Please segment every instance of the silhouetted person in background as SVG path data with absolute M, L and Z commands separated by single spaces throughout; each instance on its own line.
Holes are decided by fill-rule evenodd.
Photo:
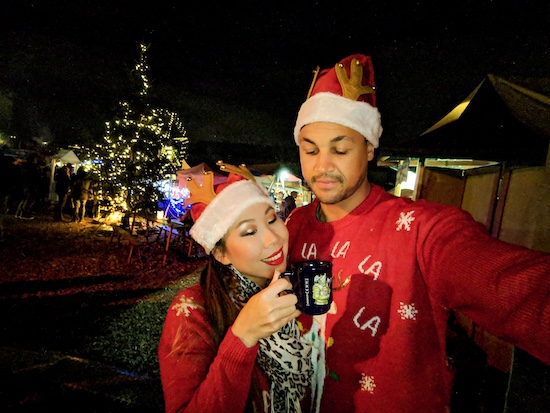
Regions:
M 67 201 L 69 193 L 70 187 L 70 168 L 66 165 L 60 168 L 56 173 L 55 178 L 56 186 L 55 190 L 58 198 L 54 213 L 54 221 L 62 221 L 62 213 Z
M 34 207 L 35 211 L 40 211 L 44 213 L 49 210 L 50 206 L 51 206 L 49 197 L 50 195 L 51 169 L 50 165 L 45 162 L 41 160 L 39 163 L 40 172 L 40 176 L 38 184 L 38 189 L 37 200 Z
M 296 191 L 292 191 L 290 194 L 285 197 L 283 201 L 283 205 L 282 218 L 285 219 L 289 216 L 292 211 L 296 208 L 296 202 L 295 200 L 298 194 Z
M 95 219 L 99 218 L 99 182 L 97 176 L 92 176 L 91 179 L 90 189 L 89 196 L 89 200 L 91 201 L 90 214 L 91 218 Z
M 3 179 L 0 179 L 0 198 L 2 205 L 1 213 L 8 214 L 13 206 L 15 211 L 14 203 L 16 199 L 17 188 L 21 188 L 19 183 L 21 167 L 18 164 L 19 160 L 9 156 L 5 156 L 2 152 L 0 162 L 0 175 Z
M 23 163 L 21 167 L 21 180 L 20 187 L 21 189 L 19 201 L 15 214 L 16 218 L 27 219 L 35 219 L 32 215 L 32 210 L 34 205 L 37 200 L 40 182 L 41 172 L 37 162 L 37 158 L 30 155 L 26 162 Z
M 72 221 L 76 221 L 81 222 L 85 214 L 86 208 L 86 204 L 90 196 L 90 191 L 91 181 L 83 167 L 80 167 L 77 172 L 76 177 L 71 195 L 73 201 L 74 207 L 74 211 Z

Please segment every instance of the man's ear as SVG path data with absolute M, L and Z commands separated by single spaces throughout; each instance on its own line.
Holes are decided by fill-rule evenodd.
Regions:
M 367 140 L 367 148 L 368 152 L 367 157 L 368 161 L 372 161 L 374 159 L 375 149 L 373 145 L 369 142 Z
M 227 256 L 227 254 L 221 251 L 220 248 L 215 248 L 212 252 L 213 255 L 216 260 L 224 265 L 228 265 L 232 263 L 231 262 Z

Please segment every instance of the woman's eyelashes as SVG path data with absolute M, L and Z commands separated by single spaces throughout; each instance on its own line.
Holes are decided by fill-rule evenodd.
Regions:
M 241 235 L 242 237 L 254 235 L 258 232 L 258 226 L 254 224 L 249 223 L 246 227 L 242 228 L 240 236 Z M 279 218 L 278 216 L 272 208 L 266 215 L 266 221 L 268 225 L 272 225 L 276 223 L 277 222 Z
M 249 236 L 253 235 L 257 233 L 257 229 L 255 228 L 246 228 L 241 234 L 241 236 Z

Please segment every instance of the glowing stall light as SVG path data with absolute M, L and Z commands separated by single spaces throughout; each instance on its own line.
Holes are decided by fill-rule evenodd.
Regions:
M 117 222 L 118 222 L 122 219 L 123 215 L 124 214 L 120 211 L 113 211 L 113 212 L 106 216 L 106 222 L 107 224 L 111 224 Z
M 184 200 L 188 198 L 190 194 L 189 190 L 185 187 L 181 188 L 172 184 L 171 182 L 167 181 L 156 182 L 159 189 L 164 195 L 165 199 L 179 199 Z
M 284 193 L 285 187 L 285 180 L 287 180 L 289 175 L 289 173 L 288 171 L 283 169 L 283 170 L 280 171 L 279 176 L 279 180 L 280 180 L 282 184 L 282 189 Z
M 184 203 L 184 199 L 170 198 L 172 199 L 167 199 L 163 201 L 159 201 L 159 206 L 161 206 L 164 211 L 164 216 L 168 218 L 179 218 L 184 214 L 185 210 Z
M 173 194 L 172 197 L 175 198 L 184 200 L 190 197 L 190 192 L 187 188 L 183 187 L 185 188 L 174 187 L 172 194 Z
M 406 189 L 413 190 L 415 189 L 416 181 L 416 173 L 412 171 L 408 171 L 407 174 L 407 180 L 402 183 L 401 184 L 401 190 Z
M 173 185 L 171 181 L 162 181 L 157 183 L 158 187 L 164 195 L 164 199 L 158 202 L 159 207 L 164 211 L 162 216 L 172 218 L 179 218 L 185 213 L 184 202 L 190 195 L 189 191 L 186 187 L 181 188 L 177 186 Z

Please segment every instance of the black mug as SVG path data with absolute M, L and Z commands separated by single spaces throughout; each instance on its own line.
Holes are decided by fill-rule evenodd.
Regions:
M 296 307 L 302 312 L 309 315 L 319 315 L 328 312 L 332 303 L 332 263 L 328 261 L 311 260 L 293 263 L 291 271 L 284 271 L 279 277 L 288 277 L 292 285 L 292 292 L 297 295 L 298 301 Z

